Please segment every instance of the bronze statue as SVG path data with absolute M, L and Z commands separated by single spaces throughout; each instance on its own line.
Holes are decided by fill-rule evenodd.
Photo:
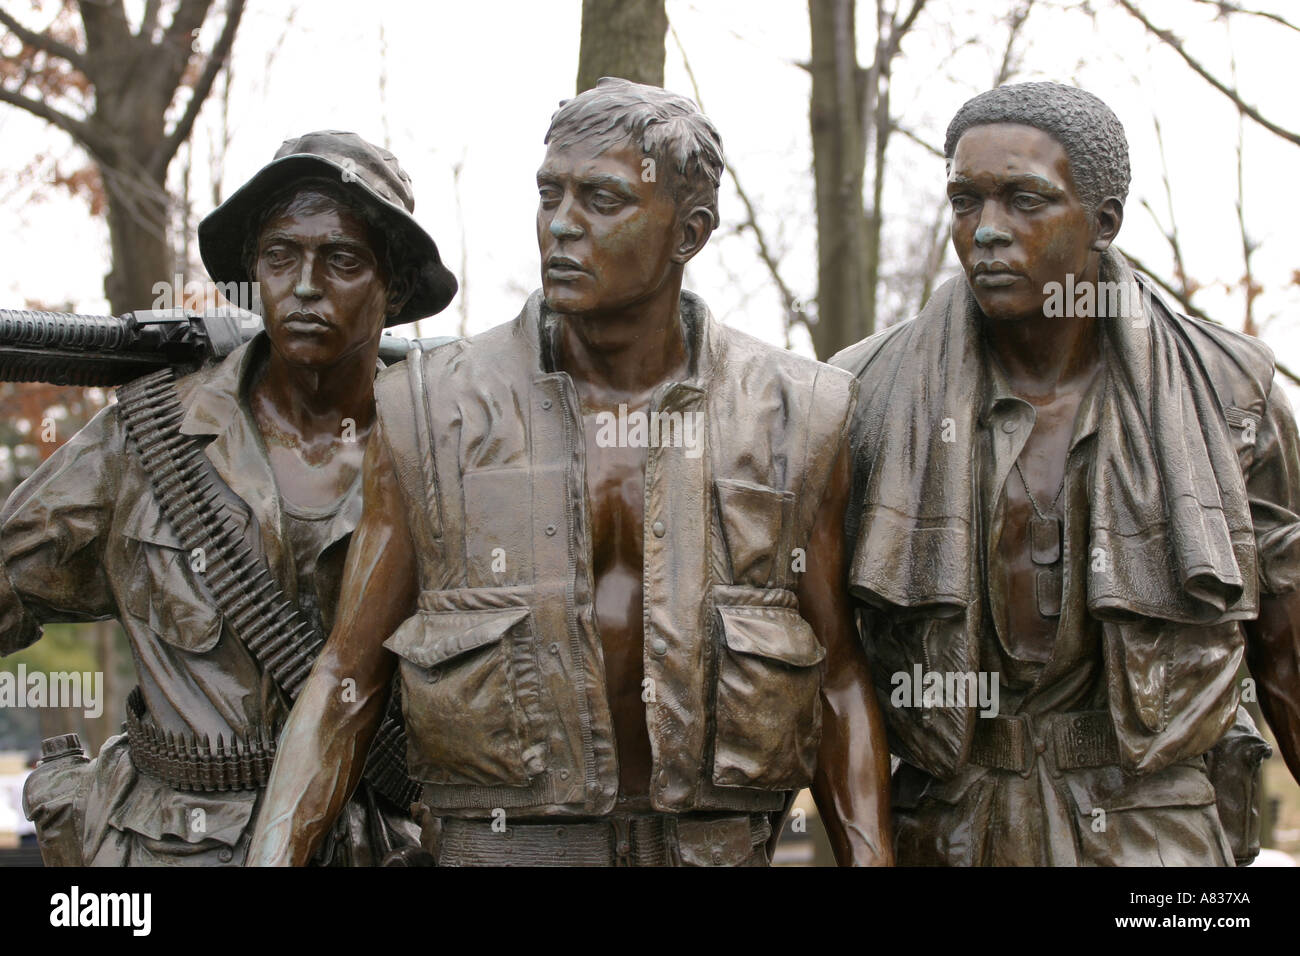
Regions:
M 141 685 L 128 698 L 126 732 L 110 740 L 93 762 L 73 753 L 52 754 L 29 778 L 24 800 L 48 863 L 204 865 L 242 864 L 281 726 L 332 621 L 347 544 L 361 511 L 360 478 L 364 444 L 374 421 L 373 384 L 382 329 L 444 309 L 456 291 L 456 280 L 441 264 L 434 242 L 414 220 L 411 184 L 393 155 L 351 134 L 326 131 L 286 141 L 271 162 L 199 225 L 203 261 L 217 284 L 259 284 L 266 329 L 217 364 L 175 381 L 167 367 L 136 381 L 16 490 L 0 516 L 0 652 L 9 653 L 37 640 L 46 621 L 119 618 L 130 640 Z M 414 846 L 419 832 L 409 816 L 410 783 L 399 760 L 379 760 L 317 860 L 363 866 Z
M 412 773 L 423 783 L 424 845 L 439 865 L 765 865 L 794 792 L 811 784 L 840 863 L 890 863 L 886 751 L 878 711 L 843 585 L 841 525 L 849 480 L 845 435 L 855 392 L 850 375 L 759 342 L 714 320 L 700 298 L 681 290 L 683 269 L 714 230 L 723 151 L 716 130 L 689 100 L 653 87 L 609 79 L 564 104 L 553 117 L 538 181 L 542 286 L 514 321 L 391 367 L 376 383 L 378 421 L 366 454 L 364 512 L 349 554 L 338 621 L 285 732 L 248 860 L 256 865 L 305 863 L 354 787 L 393 672 L 400 665 Z
M 849 579 L 894 751 L 902 760 L 892 787 L 898 863 L 940 865 L 1231 865 L 1258 852 L 1257 810 L 1242 798 L 1266 748 L 1239 703 L 1242 655 L 1291 773 L 1300 778 L 1300 517 L 1300 463 L 1295 422 L 1266 346 L 1253 338 L 1173 313 L 1113 248 L 1129 184 L 1128 146 L 1118 118 L 1092 94 L 1054 83 L 1030 83 L 988 91 L 964 104 L 948 128 L 946 149 L 953 243 L 965 273 L 941 287 L 916 318 L 863 341 L 831 360 L 856 374 L 862 388 L 853 426 L 854 482 L 846 527 L 852 553 Z

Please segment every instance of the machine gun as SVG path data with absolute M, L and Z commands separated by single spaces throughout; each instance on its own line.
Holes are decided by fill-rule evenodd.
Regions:
M 201 313 L 178 310 L 143 310 L 115 316 L 0 309 L 0 381 L 83 386 L 117 386 L 170 366 L 180 375 L 221 359 L 262 330 L 262 318 L 251 312 L 227 308 Z M 413 347 L 423 351 L 452 340 L 448 337 L 408 339 L 384 334 L 378 356 L 387 365 L 402 360 Z

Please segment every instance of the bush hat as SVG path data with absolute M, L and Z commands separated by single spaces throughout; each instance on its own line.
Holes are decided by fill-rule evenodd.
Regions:
M 376 146 L 353 133 L 325 129 L 285 141 L 270 162 L 199 223 L 198 234 L 201 257 L 210 277 L 217 283 L 252 282 L 242 257 L 248 232 L 259 210 L 278 192 L 295 181 L 311 178 L 336 178 L 367 207 L 376 212 L 390 244 L 400 244 L 405 254 L 418 265 L 413 293 L 400 312 L 386 319 L 385 326 L 407 323 L 442 311 L 449 303 L 459 288 L 455 277 L 442 263 L 434 239 L 413 219 L 414 199 L 411 181 L 392 153 Z

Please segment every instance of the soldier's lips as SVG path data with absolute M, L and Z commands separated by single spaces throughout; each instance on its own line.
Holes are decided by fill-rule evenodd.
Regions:
M 332 330 L 332 326 L 322 318 L 316 315 L 296 314 L 286 320 L 283 324 L 285 330 L 296 333 L 313 334 L 318 334 Z
M 580 278 L 588 274 L 577 261 L 566 257 L 552 257 L 547 260 L 546 273 L 548 278 L 562 281 Z
M 1021 280 L 1023 277 L 1016 273 L 998 271 L 1000 272 L 985 272 L 978 274 L 974 277 L 974 284 L 982 288 L 1001 288 L 1009 286 Z

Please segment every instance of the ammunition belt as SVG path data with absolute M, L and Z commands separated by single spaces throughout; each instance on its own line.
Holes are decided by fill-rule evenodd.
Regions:
M 324 643 L 301 613 L 282 595 L 268 567 L 245 544 L 204 466 L 206 457 L 200 445 L 177 429 L 185 412 L 175 393 L 171 368 L 142 377 L 117 390 L 127 434 L 155 491 L 162 510 L 186 550 L 200 549 L 205 562 L 204 581 L 231 626 L 290 699 L 295 699 Z
M 185 412 L 175 391 L 173 369 L 165 368 L 118 388 L 117 393 L 128 440 L 144 468 L 161 509 L 186 550 L 200 549 L 204 560 L 203 580 L 226 621 L 290 701 L 295 700 L 324 645 L 324 637 L 282 592 L 265 561 L 244 542 L 210 474 L 202 444 L 178 431 Z M 394 694 L 366 764 L 365 780 L 399 807 L 406 808 L 419 797 L 420 785 L 410 780 L 406 762 L 406 741 L 399 700 Z M 274 746 L 264 751 L 269 759 Z
M 184 732 L 165 732 L 148 719 L 142 693 L 137 686 L 127 697 L 126 726 L 131 761 L 138 770 L 176 789 L 188 791 L 230 791 L 263 789 L 269 779 L 275 751 L 274 737 L 261 727 L 248 736 L 231 735 L 229 740 L 220 734 L 214 747 L 209 736 L 201 742 L 197 736 Z

